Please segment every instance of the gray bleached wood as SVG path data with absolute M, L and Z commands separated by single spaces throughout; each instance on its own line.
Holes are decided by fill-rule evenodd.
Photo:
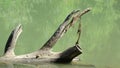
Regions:
M 64 35 L 71 26 L 75 24 L 75 23 L 81 16 L 90 11 L 90 9 L 88 8 L 83 11 L 81 13 L 80 10 L 72 11 L 66 18 L 63 22 L 58 28 L 48 41 L 39 49 L 37 51 L 30 53 L 16 56 L 14 53 L 14 49 L 15 49 L 16 42 L 19 36 L 22 31 L 21 25 L 18 25 L 12 32 L 9 37 L 5 47 L 5 51 L 4 54 L 0 59 L 1 62 L 6 62 L 21 63 L 38 63 L 49 62 L 68 63 L 72 61 L 76 57 L 81 54 L 82 54 L 82 51 L 78 43 L 78 40 L 77 42 L 74 46 L 69 48 L 66 50 L 62 52 L 52 52 L 51 49 L 55 44 L 58 40 L 59 39 Z M 78 31 L 81 33 L 81 30 Z

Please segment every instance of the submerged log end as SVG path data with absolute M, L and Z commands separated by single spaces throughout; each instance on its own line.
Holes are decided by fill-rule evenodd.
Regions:
M 74 58 L 81 54 L 82 54 L 82 52 L 81 48 L 77 45 L 76 45 L 72 47 L 71 47 L 63 52 L 61 53 L 59 58 L 54 61 L 57 63 L 67 63 L 71 62 Z

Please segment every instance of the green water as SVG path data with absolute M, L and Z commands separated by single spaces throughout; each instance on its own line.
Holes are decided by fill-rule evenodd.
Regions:
M 17 55 L 28 53 L 36 50 L 40 48 L 50 37 L 54 32 L 58 26 L 62 23 L 65 18 L 72 10 L 79 9 L 82 11 L 84 9 L 90 7 L 92 8 L 92 11 L 82 17 L 82 33 L 80 43 L 83 50 L 83 54 L 80 57 L 81 60 L 79 64 L 81 64 L 81 62 L 85 64 L 90 64 L 95 65 L 96 68 L 119 68 L 120 66 L 120 53 L 119 55 L 120 49 L 120 23 L 119 24 L 120 18 L 120 8 L 119 0 L 0 0 L 0 56 L 2 56 L 5 44 L 8 37 L 12 29 L 19 23 L 21 23 L 23 27 L 23 31 L 19 39 L 18 40 L 17 45 L 15 51 Z M 75 29 L 76 31 L 77 24 L 70 29 L 66 35 L 57 42 L 53 49 L 53 51 L 62 51 L 71 46 L 75 43 L 77 35 Z M 67 68 L 73 68 L 75 65 L 75 68 L 91 68 L 85 66 L 81 67 L 81 65 L 77 65 L 63 64 L 62 65 L 56 64 L 48 64 L 46 65 L 41 65 L 41 68 L 60 68 L 58 67 Z M 31 67 L 24 65 L 14 65 L 15 67 L 19 68 L 36 68 L 32 66 L 29 66 Z M 1 65 L 1 67 L 6 68 L 6 65 Z

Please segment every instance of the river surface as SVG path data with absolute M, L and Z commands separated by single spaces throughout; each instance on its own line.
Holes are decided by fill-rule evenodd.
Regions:
M 120 0 L 0 0 L 0 56 L 2 56 L 7 39 L 9 35 L 12 30 L 17 24 L 21 23 L 23 27 L 23 31 L 17 42 L 16 48 L 15 51 L 16 55 L 18 55 L 32 52 L 38 49 L 47 41 L 57 28 L 64 20 L 67 15 L 72 11 L 78 9 L 83 10 L 89 7 L 93 9 L 88 13 L 83 16 L 81 20 L 82 26 L 82 32 L 80 40 L 81 47 L 83 51 L 83 54 L 78 57 L 81 59 L 79 62 L 72 64 L 47 64 L 33 65 L 9 64 L 7 65 L 2 63 L 0 64 L 0 68 L 37 68 L 35 67 L 42 68 L 120 68 L 120 4 Z M 62 51 L 68 48 L 69 47 L 74 45 L 77 37 L 76 31 L 77 29 L 77 25 L 74 25 L 56 44 L 53 49 L 53 51 Z

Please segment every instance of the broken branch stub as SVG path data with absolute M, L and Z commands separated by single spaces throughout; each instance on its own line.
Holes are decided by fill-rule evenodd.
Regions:
M 20 23 L 11 33 L 7 41 L 4 51 L 4 56 L 15 56 L 14 51 L 17 40 L 22 31 L 22 27 Z
M 60 57 L 55 60 L 55 62 L 60 63 L 67 63 L 71 62 L 73 58 L 74 58 L 80 54 L 82 53 L 81 49 L 78 45 L 74 45 L 76 46 L 71 47 L 68 49 L 64 51 L 60 54 Z
M 89 11 L 91 10 L 89 8 L 81 12 L 79 11 L 81 10 L 73 11 L 68 15 L 64 21 L 58 28 L 48 41 L 38 50 L 34 52 L 30 53 L 17 56 L 14 54 L 14 50 L 15 48 L 16 42 L 19 36 L 22 31 L 21 25 L 19 25 L 14 29 L 10 35 L 6 44 L 5 49 L 4 56 L 0 58 L 0 61 L 9 61 L 17 63 L 16 62 L 28 63 L 32 63 L 47 62 L 57 62 L 64 63 L 62 62 L 66 63 L 70 62 L 76 57 L 82 53 L 81 49 L 78 43 L 80 37 L 81 29 L 79 29 L 79 35 L 76 44 L 72 47 L 71 47 L 66 50 L 62 52 L 52 52 L 51 49 L 55 44 L 58 40 L 59 39 L 64 35 L 71 26 L 75 24 L 76 20 L 77 22 L 79 18 L 83 15 Z M 79 27 L 81 27 L 80 25 L 82 24 L 80 24 Z M 7 59 L 6 57 L 7 55 Z

